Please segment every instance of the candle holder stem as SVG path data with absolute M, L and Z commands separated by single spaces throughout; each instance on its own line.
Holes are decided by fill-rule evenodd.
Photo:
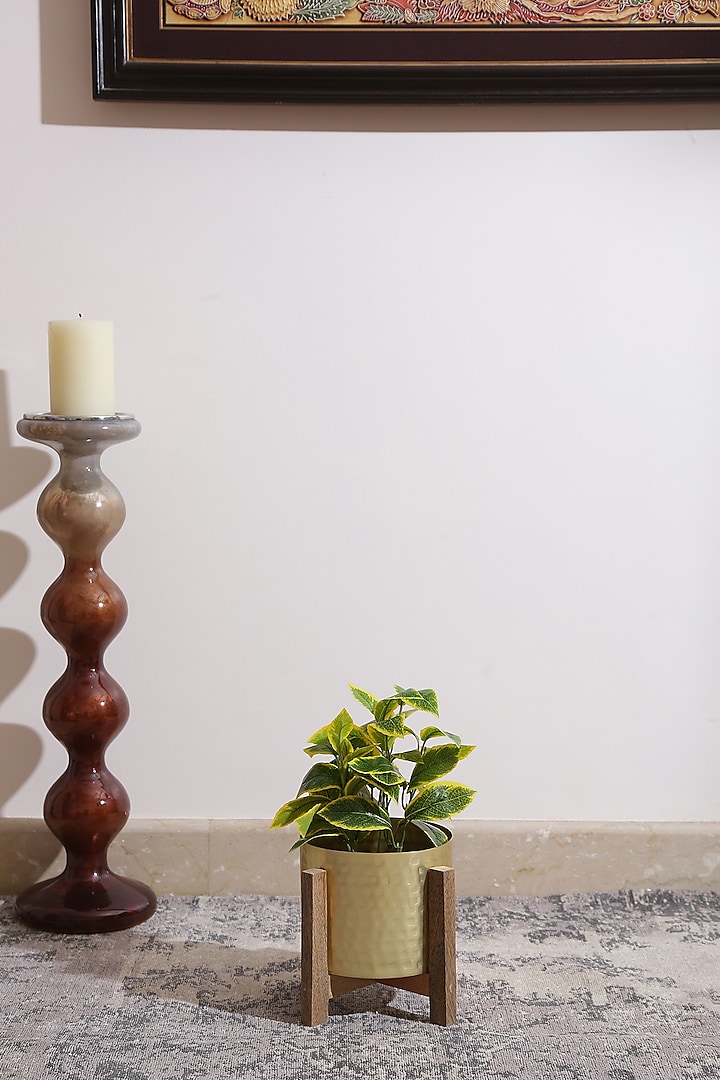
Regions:
M 68 768 L 48 791 L 44 806 L 45 823 L 66 849 L 66 867 L 59 876 L 30 886 L 16 901 L 17 912 L 26 922 L 43 929 L 69 933 L 91 933 L 125 929 L 144 921 L 155 912 L 156 896 L 146 884 L 114 874 L 107 865 L 108 846 L 126 824 L 131 806 L 126 790 L 105 764 L 105 750 L 126 723 L 130 711 L 125 693 L 104 668 L 104 650 L 125 624 L 128 609 L 122 592 L 101 567 L 101 553 L 123 524 L 126 509 L 121 494 L 100 469 L 100 458 L 106 447 L 135 438 L 141 426 L 132 416 L 73 418 L 40 415 L 23 417 L 17 429 L 24 438 L 52 447 L 59 455 L 61 469 L 40 495 L 37 511 L 41 527 L 59 546 L 64 556 L 63 570 L 46 592 L 41 605 L 42 624 L 67 652 L 67 669 L 46 694 L 42 715 L 48 729 L 68 749 Z

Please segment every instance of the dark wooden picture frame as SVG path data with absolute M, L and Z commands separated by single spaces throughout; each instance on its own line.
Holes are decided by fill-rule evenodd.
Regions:
M 99 99 L 196 101 L 398 103 L 642 101 L 720 101 L 720 0 L 288 0 L 296 12 L 288 18 L 272 13 L 241 24 L 244 0 L 92 0 L 94 58 L 94 96 Z M 355 18 L 376 20 L 350 23 L 317 17 L 322 5 L 333 2 L 353 6 Z M 395 22 L 377 21 L 377 11 L 390 15 Z

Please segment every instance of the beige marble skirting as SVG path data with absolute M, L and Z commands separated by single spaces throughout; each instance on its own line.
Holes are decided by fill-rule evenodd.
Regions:
M 453 825 L 458 895 L 550 895 L 559 893 L 650 888 L 720 890 L 720 823 L 560 822 L 458 820 Z M 131 820 L 111 847 L 110 864 L 114 870 L 150 884 L 160 894 L 227 896 L 237 894 L 291 895 L 298 892 L 299 857 L 287 851 L 294 838 L 289 830 L 270 831 L 266 820 L 221 820 L 215 819 Z M 41 819 L 0 818 L 0 894 L 14 894 L 37 880 L 58 874 L 64 866 L 63 852 Z

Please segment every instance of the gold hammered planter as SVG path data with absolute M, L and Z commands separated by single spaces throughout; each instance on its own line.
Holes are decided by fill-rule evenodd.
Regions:
M 452 866 L 452 840 L 445 844 L 424 850 L 386 853 L 368 853 L 326 849 L 309 843 L 300 849 L 301 870 L 324 869 L 327 874 L 328 911 L 328 968 L 332 975 L 363 979 L 404 978 L 428 972 L 425 882 L 428 869 L 441 866 Z

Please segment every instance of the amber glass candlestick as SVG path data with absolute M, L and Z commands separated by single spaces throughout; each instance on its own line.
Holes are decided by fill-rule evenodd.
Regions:
M 67 749 L 69 760 L 65 773 L 51 786 L 44 803 L 45 822 L 66 850 L 66 867 L 60 876 L 34 884 L 19 896 L 15 905 L 21 918 L 35 927 L 66 933 L 91 933 L 124 929 L 148 919 L 155 911 L 156 897 L 145 884 L 116 875 L 108 868 L 107 849 L 128 820 L 130 804 L 126 790 L 105 765 L 105 749 L 125 725 L 130 710 L 124 691 L 103 667 L 104 650 L 126 622 L 127 606 L 122 592 L 101 567 L 101 553 L 123 524 L 126 508 L 121 494 L 100 469 L 101 453 L 110 446 L 137 437 L 141 425 L 131 416 L 84 418 L 26 415 L 17 425 L 21 436 L 53 448 L 60 457 L 60 470 L 40 495 L 37 511 L 41 527 L 58 544 L 64 556 L 64 569 L 46 592 L 40 608 L 43 625 L 67 652 L 67 669 L 46 695 L 42 713 L 47 728 Z

